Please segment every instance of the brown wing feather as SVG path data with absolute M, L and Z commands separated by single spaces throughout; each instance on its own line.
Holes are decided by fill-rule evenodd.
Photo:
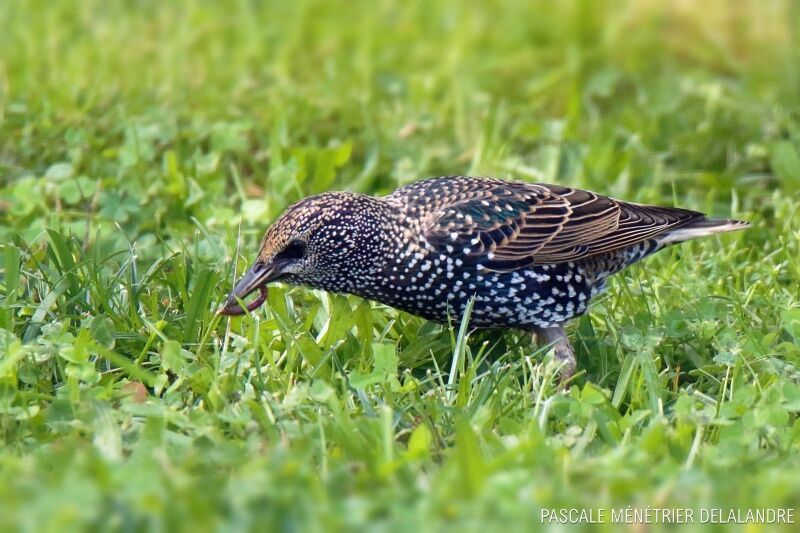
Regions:
M 435 208 L 431 210 L 423 229 L 425 237 L 431 243 L 457 248 L 468 259 L 481 260 L 489 268 L 497 270 L 515 269 L 525 265 L 561 263 L 622 248 L 648 239 L 702 217 L 701 213 L 681 209 L 633 204 L 612 199 L 589 191 L 547 184 L 532 184 L 475 178 L 449 178 L 465 181 L 464 193 L 458 193 L 459 187 L 448 188 L 448 198 L 437 197 Z

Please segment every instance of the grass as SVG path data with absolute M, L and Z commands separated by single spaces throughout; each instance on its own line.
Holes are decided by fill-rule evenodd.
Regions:
M 652 2 L 430 2 L 60 2 L 30 1 L 0 3 L 0 336 L 0 513 L 5 528 L 24 530 L 281 530 L 538 528 L 541 508 L 796 508 L 800 497 L 800 262 L 800 49 L 796 40 L 800 13 L 790 1 L 678 3 L 670 7 Z M 290 203 L 320 190 L 343 189 L 380 194 L 422 177 L 456 172 L 577 185 L 634 201 L 670 204 L 751 220 L 752 230 L 672 248 L 617 276 L 606 294 L 571 329 L 583 371 L 566 394 L 557 390 L 553 361 L 520 332 L 478 332 L 442 327 L 360 299 L 276 285 L 263 309 L 251 317 L 222 319 L 213 312 L 254 255 L 263 229 Z

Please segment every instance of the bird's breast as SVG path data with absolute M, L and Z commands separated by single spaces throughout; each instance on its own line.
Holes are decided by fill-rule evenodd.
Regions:
M 426 254 L 418 252 L 408 256 L 405 260 L 389 263 L 385 269 L 352 292 L 359 295 L 434 321 L 445 322 L 449 319 L 458 320 L 463 314 L 469 301 L 473 299 L 472 324 L 481 327 L 544 327 L 563 322 L 586 311 L 592 293 L 593 281 L 581 267 L 572 263 L 560 265 L 539 265 L 507 272 L 488 271 L 479 263 L 440 254 Z

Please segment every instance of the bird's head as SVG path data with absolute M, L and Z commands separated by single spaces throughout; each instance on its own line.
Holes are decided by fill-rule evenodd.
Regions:
M 260 289 L 260 296 L 246 307 L 251 312 L 266 300 L 266 285 L 276 280 L 339 292 L 346 292 L 353 288 L 359 277 L 374 266 L 384 244 L 382 238 L 386 212 L 381 200 L 363 195 L 345 192 L 330 192 L 307 198 L 289 207 L 265 233 L 256 261 L 236 284 L 219 313 L 229 315 L 244 314 L 244 310 L 238 301 Z

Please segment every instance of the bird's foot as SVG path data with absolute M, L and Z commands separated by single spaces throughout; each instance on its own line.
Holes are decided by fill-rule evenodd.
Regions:
M 540 345 L 545 346 L 552 346 L 554 353 L 555 360 L 560 363 L 560 375 L 559 386 L 564 388 L 574 375 L 577 366 L 577 362 L 574 349 L 571 344 L 562 325 L 548 328 L 536 328 L 535 334 Z

